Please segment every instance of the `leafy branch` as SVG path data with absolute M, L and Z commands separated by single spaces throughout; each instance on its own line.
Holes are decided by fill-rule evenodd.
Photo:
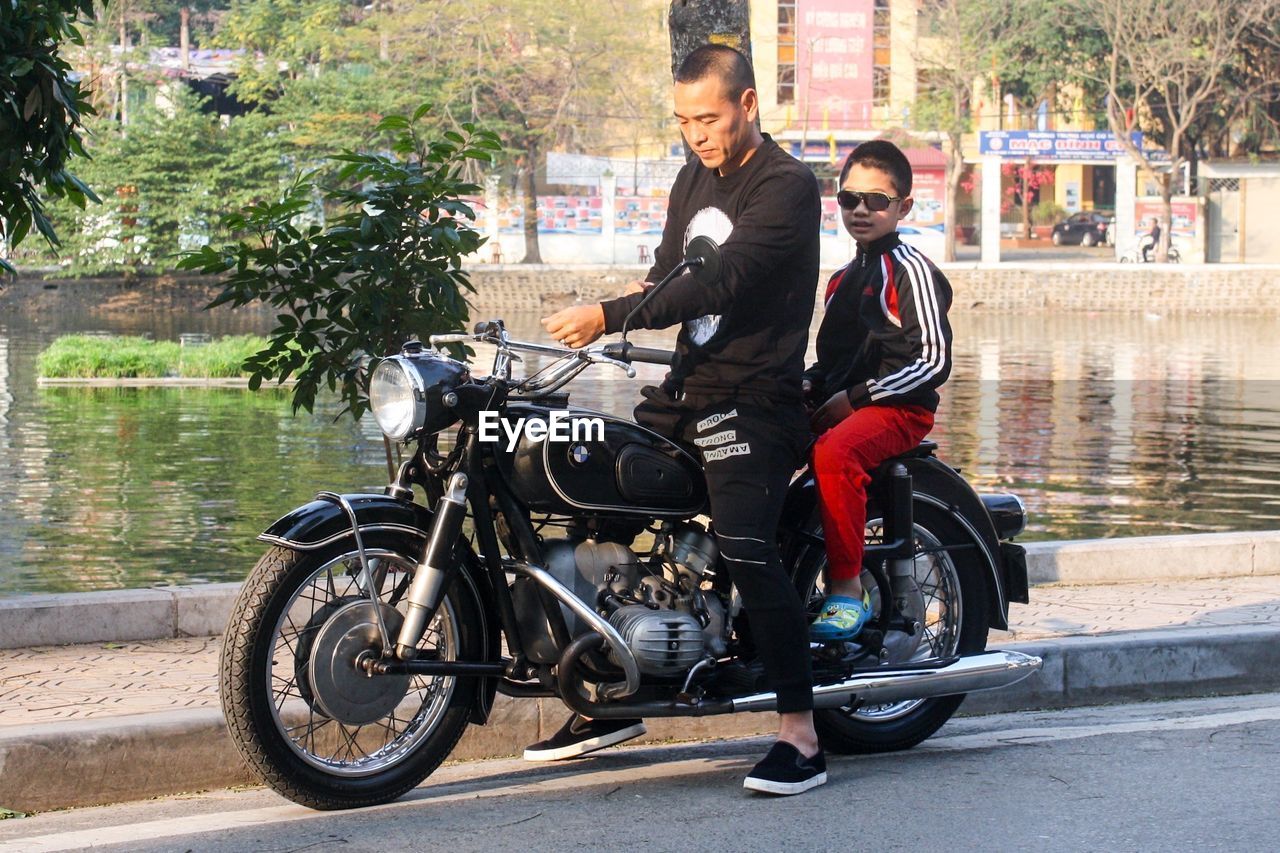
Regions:
M 265 303 L 279 310 L 267 347 L 246 360 L 250 387 L 295 378 L 293 408 L 311 410 L 322 387 L 339 393 L 347 411 L 358 419 L 368 407 L 366 370 L 370 357 L 395 352 L 404 341 L 463 327 L 470 311 L 465 294 L 474 291 L 461 260 L 479 249 L 485 240 L 471 225 L 476 216 L 464 198 L 482 191 L 463 177 L 467 160 L 489 163 L 501 148 L 496 135 L 468 123 L 429 139 L 419 129 L 433 107 L 425 103 L 410 116 L 390 115 L 375 130 L 393 135 L 389 153 L 343 152 L 332 159 L 341 164 L 334 187 L 322 193 L 314 173 L 300 175 L 281 198 L 222 218 L 225 228 L 252 238 L 218 249 L 210 246 L 185 254 L 178 268 L 227 275 L 225 288 L 209 306 Z M 341 211 L 324 226 L 300 224 L 322 197 Z

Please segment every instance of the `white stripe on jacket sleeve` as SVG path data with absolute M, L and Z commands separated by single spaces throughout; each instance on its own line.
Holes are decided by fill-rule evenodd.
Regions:
M 904 244 L 897 247 L 893 253 L 907 272 L 921 334 L 921 356 L 915 361 L 894 373 L 868 383 L 871 400 L 876 401 L 892 396 L 903 395 L 925 384 L 943 370 L 947 362 L 947 343 L 943 333 L 934 280 L 928 262 L 914 249 Z M 903 308 L 900 301 L 899 312 Z

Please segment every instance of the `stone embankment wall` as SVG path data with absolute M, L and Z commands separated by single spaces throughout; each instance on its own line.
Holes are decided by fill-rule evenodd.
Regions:
M 1280 313 L 1280 266 L 1244 265 L 1171 265 L 1010 263 L 998 265 L 954 264 L 943 267 L 954 291 L 957 310 L 1013 312 L 1058 311 L 1088 311 L 1178 313 Z M 62 310 L 94 312 L 161 313 L 200 310 L 220 291 L 212 280 L 162 278 L 131 281 L 107 279 L 65 280 L 20 279 L 0 282 L 0 312 Z M 618 295 L 627 283 L 642 277 L 647 268 L 639 266 L 562 266 L 482 265 L 469 269 L 476 291 L 472 303 L 498 314 L 549 311 L 577 302 L 592 302 Z M 820 291 L 831 271 L 825 269 L 820 277 Z
M 1280 313 L 1280 267 L 1239 265 L 1154 266 L 1121 264 L 1034 264 L 989 265 L 959 264 L 945 266 L 944 271 L 952 285 L 957 309 L 984 311 L 1093 311 L 1177 313 L 1191 312 Z M 576 301 L 589 302 L 618 295 L 627 282 L 643 277 L 645 267 L 525 267 L 510 266 L 474 268 L 470 273 L 477 292 L 476 303 L 502 312 L 551 310 Z M 822 272 L 820 290 L 831 271 Z

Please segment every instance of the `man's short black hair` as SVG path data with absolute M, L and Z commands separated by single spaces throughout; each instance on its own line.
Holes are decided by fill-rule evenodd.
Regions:
M 868 168 L 874 168 L 884 172 L 891 178 L 896 192 L 902 197 L 908 197 L 912 191 L 913 177 L 912 168 L 906 156 L 899 147 L 887 139 L 877 139 L 860 143 L 847 157 L 839 177 L 839 187 L 843 187 L 846 177 L 855 163 Z
M 724 85 L 727 99 L 737 101 L 746 89 L 755 89 L 756 85 L 753 70 L 749 61 L 740 51 L 725 45 L 707 44 L 694 49 L 681 63 L 674 77 L 676 83 L 691 83 L 699 81 L 713 74 L 718 77 Z

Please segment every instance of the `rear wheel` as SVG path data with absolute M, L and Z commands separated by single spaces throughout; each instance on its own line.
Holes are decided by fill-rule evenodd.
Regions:
M 910 596 L 919 612 L 911 615 L 922 627 L 915 637 L 892 630 L 885 637 L 889 665 L 978 653 L 985 649 L 988 628 L 985 575 L 974 548 L 942 549 L 947 546 L 968 544 L 969 540 L 956 522 L 933 506 L 914 503 L 916 552 L 914 574 L 917 595 Z M 837 753 L 871 753 L 907 749 L 930 737 L 953 715 L 965 697 L 957 695 L 904 701 L 880 706 L 815 710 L 815 726 L 825 748 Z M 795 579 L 810 621 L 816 617 L 823 601 L 827 560 L 824 550 L 816 546 L 803 558 Z M 863 570 L 862 579 L 872 598 L 873 624 L 880 619 L 889 592 L 882 592 L 870 572 Z M 867 536 L 879 539 L 882 525 L 874 506 L 868 506 Z
M 1091 233 L 1087 233 L 1082 236 L 1081 245 L 1084 247 L 1089 248 L 1095 246 L 1098 241 L 1097 237 Z
M 381 652 L 381 636 L 357 555 L 349 540 L 315 552 L 273 548 L 260 559 L 245 584 L 230 619 L 220 661 L 220 686 L 223 709 L 233 741 L 251 768 L 264 783 L 296 802 L 319 810 L 368 806 L 393 800 L 419 784 L 449 755 L 466 727 L 476 693 L 466 678 L 417 676 L 368 676 L 358 665 L 360 658 Z M 484 645 L 478 605 L 468 585 L 454 581 L 419 644 L 419 658 L 428 654 L 442 660 L 479 659 Z M 381 614 L 393 641 L 406 609 L 404 599 L 422 544 L 405 536 L 369 537 L 365 550 L 373 565 Z

